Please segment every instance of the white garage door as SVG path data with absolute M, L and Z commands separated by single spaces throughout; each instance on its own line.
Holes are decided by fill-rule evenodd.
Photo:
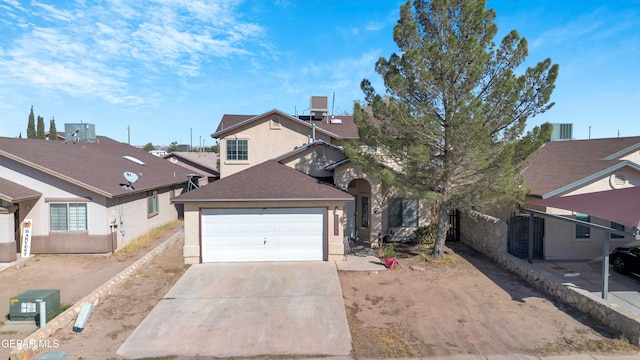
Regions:
M 202 211 L 201 223 L 202 229 L 202 262 L 263 261 L 284 261 L 323 260 L 325 219 L 326 209 L 320 208 L 288 208 L 286 209 L 206 209 Z

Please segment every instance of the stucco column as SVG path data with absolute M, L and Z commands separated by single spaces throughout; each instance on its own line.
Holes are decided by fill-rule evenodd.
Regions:
M 0 207 L 0 263 L 7 262 L 11 262 L 16 260 L 17 256 L 16 243 L 14 238 L 15 234 L 14 219 L 14 211 L 6 208 Z

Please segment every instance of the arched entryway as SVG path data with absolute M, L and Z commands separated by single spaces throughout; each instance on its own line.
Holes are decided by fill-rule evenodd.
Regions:
M 367 241 L 370 241 L 371 235 L 371 217 L 373 201 L 371 195 L 371 185 L 367 180 L 359 178 L 351 181 L 347 188 L 347 192 L 355 197 L 355 201 L 348 206 L 348 216 L 347 227 L 348 235 L 357 238 Z

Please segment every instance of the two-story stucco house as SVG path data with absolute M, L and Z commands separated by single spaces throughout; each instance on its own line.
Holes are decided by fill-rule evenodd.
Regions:
M 531 199 L 548 199 L 575 195 L 596 193 L 634 187 L 640 185 L 640 137 L 627 137 L 583 140 L 553 141 L 545 143 L 530 165 L 524 172 L 524 186 L 531 190 Z M 548 217 L 544 219 L 544 235 L 542 243 L 542 256 L 546 259 L 583 260 L 593 259 L 602 256 L 602 245 L 604 240 L 610 238 L 611 247 L 621 246 L 635 240 L 631 236 L 626 237 L 603 230 Z M 543 206 L 530 206 L 535 210 L 593 223 L 628 232 L 634 231 L 609 220 L 594 217 L 584 213 Z
M 12 262 L 22 250 L 20 232 L 25 219 L 30 219 L 31 253 L 110 253 L 153 228 L 178 218 L 179 210 L 169 199 L 181 194 L 186 185 L 188 170 L 129 145 L 98 135 L 94 141 L 54 141 L 34 139 L 0 138 L 0 262 Z
M 429 224 L 431 211 L 422 201 L 394 197 L 392 190 L 377 179 L 362 171 L 348 159 L 343 150 L 344 141 L 358 138 L 358 131 L 352 116 L 327 116 L 326 112 L 303 116 L 292 116 L 278 110 L 272 110 L 260 115 L 224 115 L 212 137 L 220 140 L 220 180 L 183 195 L 174 200 L 185 205 L 185 262 L 190 263 L 213 261 L 310 260 L 329 260 L 343 256 L 343 241 L 346 235 L 371 243 L 390 230 L 405 237 L 418 226 Z M 310 239 L 304 251 L 297 242 L 301 238 Z M 276 234 L 291 231 L 291 240 Z

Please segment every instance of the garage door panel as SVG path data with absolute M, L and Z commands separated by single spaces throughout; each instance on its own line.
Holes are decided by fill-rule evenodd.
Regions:
M 202 256 L 203 262 L 251 261 L 284 261 L 307 260 L 323 260 L 324 254 L 325 220 L 326 208 L 290 208 L 286 209 L 207 209 L 202 211 L 201 221 L 202 227 Z

